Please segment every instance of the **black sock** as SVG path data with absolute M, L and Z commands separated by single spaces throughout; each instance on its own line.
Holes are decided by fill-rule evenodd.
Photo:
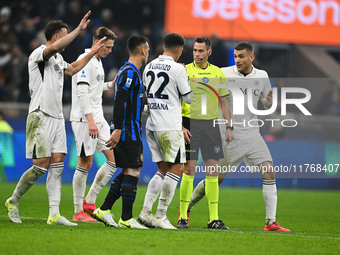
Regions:
M 110 189 L 103 203 L 100 208 L 102 210 L 106 210 L 111 209 L 116 200 L 121 196 L 121 186 L 125 175 L 123 174 L 123 170 L 112 182 L 110 188 Z
M 135 200 L 137 189 L 138 178 L 130 175 L 125 175 L 123 180 L 121 189 L 122 197 L 122 214 L 121 219 L 124 221 L 131 219 L 133 217 L 132 214 L 133 204 Z

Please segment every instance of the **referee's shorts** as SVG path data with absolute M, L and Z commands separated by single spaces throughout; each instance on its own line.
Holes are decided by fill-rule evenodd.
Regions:
M 199 148 L 201 151 L 203 160 L 214 159 L 218 160 L 223 158 L 224 156 L 223 154 L 222 143 L 219 126 L 213 126 L 213 120 L 199 120 L 191 119 L 184 117 L 182 123 L 183 127 L 189 130 L 192 136 L 190 138 L 190 144 L 186 144 L 186 160 L 198 160 Z

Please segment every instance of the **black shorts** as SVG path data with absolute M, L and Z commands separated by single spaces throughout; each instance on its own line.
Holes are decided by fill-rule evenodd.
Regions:
M 185 118 L 183 118 L 183 127 L 184 127 L 190 130 L 191 136 L 190 140 L 190 144 L 186 144 L 186 160 L 198 160 L 198 154 L 200 148 L 203 160 L 214 159 L 218 160 L 223 158 L 224 156 L 223 154 L 222 143 L 219 126 L 217 124 L 214 128 L 213 124 L 213 120 L 196 120 Z
M 143 146 L 142 141 L 120 141 L 114 149 L 114 154 L 116 162 L 116 166 L 124 169 L 127 168 L 137 168 L 142 167 L 143 163 Z

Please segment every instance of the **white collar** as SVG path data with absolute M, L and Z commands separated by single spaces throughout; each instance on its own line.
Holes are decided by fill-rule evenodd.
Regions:
M 255 75 L 256 73 L 256 69 L 252 64 L 252 69 L 251 73 L 250 73 L 246 75 L 243 74 L 238 71 L 236 65 L 234 65 L 233 68 L 233 72 L 240 76 L 245 77 L 250 77 Z

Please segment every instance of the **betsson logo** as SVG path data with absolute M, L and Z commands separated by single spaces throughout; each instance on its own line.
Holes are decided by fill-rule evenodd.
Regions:
M 322 25 L 326 25 L 326 20 L 331 19 L 332 25 L 336 26 L 340 26 L 340 4 L 335 0 L 252 0 L 193 0 L 193 16 L 197 18 L 202 18 L 209 19 L 213 18 L 217 15 L 226 20 L 235 20 L 241 17 L 247 21 L 258 21 L 267 22 L 278 21 L 285 24 L 297 22 L 307 25 L 315 24 Z M 332 17 L 327 17 L 328 15 Z

